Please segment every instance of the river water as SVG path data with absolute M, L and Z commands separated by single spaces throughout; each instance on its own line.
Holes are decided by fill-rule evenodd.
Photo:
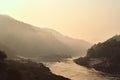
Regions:
M 84 67 L 80 66 L 76 64 L 71 60 L 67 60 L 69 61 L 62 62 L 58 63 L 60 62 L 52 63 L 47 64 L 49 68 L 50 68 L 52 72 L 58 75 L 60 75 L 71 79 L 72 80 L 120 80 L 120 78 L 114 77 L 107 75 L 101 75 L 100 72 L 99 72 L 95 70 L 90 70 Z

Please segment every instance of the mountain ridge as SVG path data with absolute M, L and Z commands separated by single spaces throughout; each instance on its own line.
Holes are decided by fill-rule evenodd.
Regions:
M 2 19 L 0 16 L 0 39 L 1 37 L 0 42 L 1 42 L 6 46 L 11 48 L 13 50 L 17 52 L 18 53 L 14 53 L 24 57 L 36 57 L 40 59 L 40 56 L 43 61 L 43 59 L 45 60 L 47 56 L 48 61 L 55 61 L 65 57 L 66 58 L 70 57 L 71 56 L 75 56 L 76 53 L 80 55 L 82 54 L 78 52 L 81 51 L 83 51 L 82 55 L 83 54 L 90 44 L 89 44 L 85 42 L 80 41 L 79 45 L 80 47 L 81 45 L 81 49 L 73 49 L 72 45 L 77 41 L 75 40 L 73 40 L 67 37 L 56 31 L 51 29 L 39 28 L 23 22 L 21 21 L 19 21 L 7 16 L 2 16 Z M 54 55 L 56 56 L 57 54 L 57 58 L 55 59 L 53 58 L 49 59 L 49 56 L 54 56 Z M 76 48 L 78 47 L 78 44 L 75 44 Z M 84 46 L 86 47 L 82 47 L 85 44 L 88 44 Z

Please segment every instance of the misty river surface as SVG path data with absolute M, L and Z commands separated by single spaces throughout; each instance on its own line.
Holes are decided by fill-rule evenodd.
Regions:
M 54 63 L 50 64 L 52 63 L 48 64 L 48 66 L 51 70 L 52 72 L 58 75 L 60 75 L 71 79 L 72 80 L 120 80 L 120 78 L 111 77 L 107 75 L 100 75 L 100 72 L 98 72 L 94 70 L 90 70 L 84 67 L 80 66 L 76 64 L 71 60 L 69 60 L 65 62 L 59 62 L 61 63 L 58 62 Z

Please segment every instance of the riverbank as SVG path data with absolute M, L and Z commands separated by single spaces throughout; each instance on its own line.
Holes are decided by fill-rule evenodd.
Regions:
M 80 66 L 76 64 L 71 60 L 73 59 L 69 60 L 68 60 L 64 62 L 60 62 L 52 63 L 53 64 L 49 63 L 46 64 L 51 70 L 54 74 L 61 75 L 65 77 L 70 78 L 72 80 L 120 80 L 120 78 L 118 79 L 117 77 L 113 77 L 106 74 L 107 75 L 101 75 L 101 73 L 97 71 L 92 69 L 88 69 L 82 66 Z

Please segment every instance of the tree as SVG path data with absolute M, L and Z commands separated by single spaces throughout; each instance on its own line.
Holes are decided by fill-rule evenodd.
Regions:
M 7 57 L 8 56 L 4 53 L 6 52 L 0 51 L 0 61 L 4 61 Z

